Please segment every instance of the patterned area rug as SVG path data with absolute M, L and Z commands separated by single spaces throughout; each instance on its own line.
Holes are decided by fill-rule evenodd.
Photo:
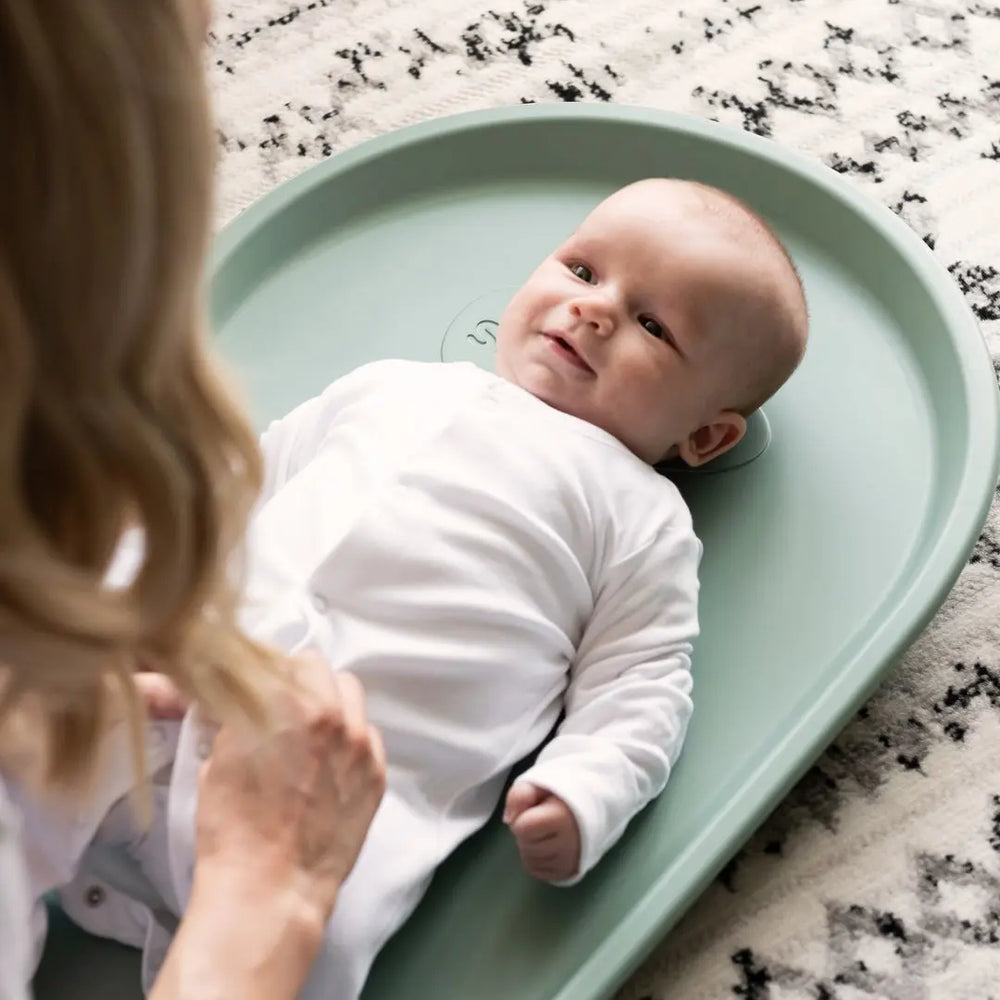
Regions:
M 328 155 L 380 133 L 438 115 L 528 101 L 615 101 L 702 115 L 773 138 L 823 162 L 898 212 L 933 249 L 966 296 L 996 357 L 1000 345 L 1000 6 L 986 0 L 553 0 L 422 0 L 219 0 L 211 54 L 222 150 L 220 224 L 268 189 Z M 1000 1000 L 1000 517 L 995 513 L 947 606 L 867 706 L 624 989 L 621 998 L 687 1000 Z

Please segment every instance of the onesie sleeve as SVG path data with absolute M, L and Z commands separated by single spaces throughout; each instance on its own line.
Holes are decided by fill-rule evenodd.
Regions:
M 348 407 L 384 385 L 402 363 L 391 359 L 365 364 L 331 383 L 321 394 L 301 404 L 286 415 L 272 422 L 261 436 L 260 442 L 265 468 L 264 483 L 259 504 L 269 499 L 277 489 L 299 472 L 320 450 L 326 436 L 335 425 L 339 415 Z
M 691 644 L 697 633 L 698 567 L 702 551 L 685 507 L 650 543 L 612 563 L 604 575 L 592 615 L 580 645 L 567 692 L 565 719 L 534 765 L 519 777 L 561 798 L 575 815 L 581 835 L 580 870 L 566 885 L 579 881 L 620 837 L 632 816 L 662 791 L 680 751 L 692 711 Z

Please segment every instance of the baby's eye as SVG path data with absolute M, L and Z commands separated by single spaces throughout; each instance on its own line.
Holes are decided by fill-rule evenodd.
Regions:
M 589 267 L 582 263 L 578 263 L 571 266 L 570 270 L 574 275 L 588 283 L 593 283 L 594 278 L 593 273 Z
M 651 317 L 639 317 L 640 325 L 649 333 L 653 336 L 661 339 L 665 336 L 661 324 Z

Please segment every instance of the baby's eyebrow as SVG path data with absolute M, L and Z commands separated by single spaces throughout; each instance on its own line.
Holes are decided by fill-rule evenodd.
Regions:
M 593 252 L 600 249 L 601 241 L 594 237 L 582 235 L 578 232 L 574 232 L 563 244 L 563 249 L 571 248 L 579 252 Z

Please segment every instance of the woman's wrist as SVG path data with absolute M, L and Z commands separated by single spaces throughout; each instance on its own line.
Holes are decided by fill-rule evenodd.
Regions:
M 280 913 L 294 926 L 305 934 L 314 929 L 320 934 L 332 912 L 337 897 L 319 892 L 320 888 L 330 888 L 326 882 L 281 861 L 269 865 L 266 851 L 242 862 L 226 857 L 204 857 L 198 860 L 194 871 L 190 902 L 205 900 L 206 908 L 221 898 L 234 900 L 233 909 L 247 908 L 263 904 L 270 907 L 274 913 Z
M 255 869 L 234 870 L 224 865 L 206 863 L 198 866 L 188 908 L 149 1000 L 229 1000 L 236 995 L 246 1000 L 292 1000 L 298 994 L 318 953 L 329 908 L 320 906 L 292 882 L 277 882 Z

